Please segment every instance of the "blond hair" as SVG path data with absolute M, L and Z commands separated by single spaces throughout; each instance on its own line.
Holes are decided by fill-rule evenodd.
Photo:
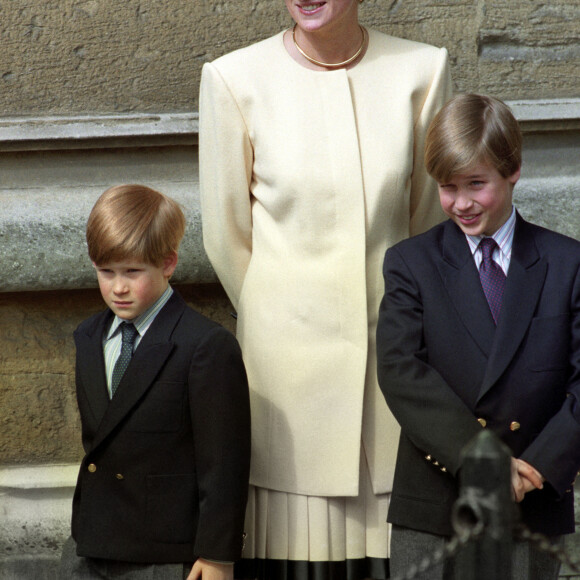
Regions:
M 475 94 L 459 94 L 446 103 L 433 120 L 427 132 L 425 147 L 425 164 L 428 172 L 439 184 L 447 181 L 454 175 L 462 174 L 478 163 L 486 162 L 498 171 L 502 177 L 506 178 L 514 174 L 521 167 L 522 136 L 518 123 L 508 106 L 500 100 L 493 97 Z
M 185 218 L 182 210 L 177 202 L 165 195 L 146 186 L 130 184 L 111 187 L 100 196 L 89 215 L 86 231 L 89 257 L 97 265 L 132 259 L 157 266 L 161 265 L 166 257 L 177 251 L 185 230 Z

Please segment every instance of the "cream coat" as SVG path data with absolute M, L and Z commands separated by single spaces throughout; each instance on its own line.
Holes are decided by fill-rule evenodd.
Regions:
M 353 69 L 319 73 L 299 66 L 285 51 L 282 33 L 204 65 L 200 99 L 200 171 L 204 243 L 209 257 L 238 314 L 238 338 L 242 347 L 251 389 L 253 426 L 251 483 L 259 487 L 307 495 L 352 496 L 358 493 L 361 435 L 375 493 L 386 493 L 391 487 L 399 431 L 378 388 L 376 376 L 375 333 L 379 303 L 384 292 L 380 266 L 386 249 L 403 238 L 424 231 L 442 219 L 435 187 L 423 169 L 423 138 L 431 118 L 451 93 L 447 51 L 370 31 L 369 49 L 361 62 Z

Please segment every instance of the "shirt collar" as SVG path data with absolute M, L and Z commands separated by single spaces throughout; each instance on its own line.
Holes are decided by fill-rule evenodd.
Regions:
M 512 211 L 509 218 L 491 237 L 495 240 L 499 248 L 500 252 L 504 253 L 507 257 L 511 257 L 511 250 L 516 220 L 516 214 L 515 207 L 512 205 Z M 474 255 L 480 243 L 483 238 L 489 236 L 473 236 L 465 234 L 472 253 Z

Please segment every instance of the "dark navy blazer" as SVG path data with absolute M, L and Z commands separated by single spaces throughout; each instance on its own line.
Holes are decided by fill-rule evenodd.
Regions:
M 520 505 L 524 522 L 533 530 L 553 535 L 574 532 L 572 485 L 580 465 L 580 242 L 523 221 L 517 214 L 512 253 L 498 325 L 496 329 L 464 233 L 450 220 L 419 236 L 403 241 L 387 251 L 384 264 L 385 294 L 380 310 L 377 337 L 379 383 L 390 408 L 402 428 L 388 520 L 395 524 L 441 535 L 451 535 L 450 514 L 456 495 L 461 450 L 483 427 L 493 430 L 512 451 L 513 455 L 530 463 L 548 480 L 543 489 L 528 493 Z
M 83 322 L 75 332 L 77 397 L 81 417 L 83 445 L 86 454 L 82 462 L 73 502 L 72 533 L 81 556 L 147 563 L 164 562 L 193 562 L 198 556 L 221 561 L 233 561 L 241 556 L 244 515 L 248 485 L 250 450 L 250 417 L 247 381 L 239 346 L 231 333 L 189 308 L 175 290 L 140 342 L 113 399 L 109 400 L 106 384 L 102 341 L 113 315 L 109 309 Z

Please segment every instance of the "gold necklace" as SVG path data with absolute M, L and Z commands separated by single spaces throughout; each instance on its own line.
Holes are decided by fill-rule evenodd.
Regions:
M 352 56 L 346 60 L 339 63 L 326 63 L 315 59 L 306 54 L 302 48 L 298 44 L 295 37 L 296 24 L 295 23 L 292 33 L 293 43 L 300 54 L 310 62 L 316 65 L 327 68 L 338 68 L 346 66 L 356 60 L 362 52 L 366 41 L 366 29 L 359 24 L 362 35 L 362 41 L 360 46 L 353 56 Z

